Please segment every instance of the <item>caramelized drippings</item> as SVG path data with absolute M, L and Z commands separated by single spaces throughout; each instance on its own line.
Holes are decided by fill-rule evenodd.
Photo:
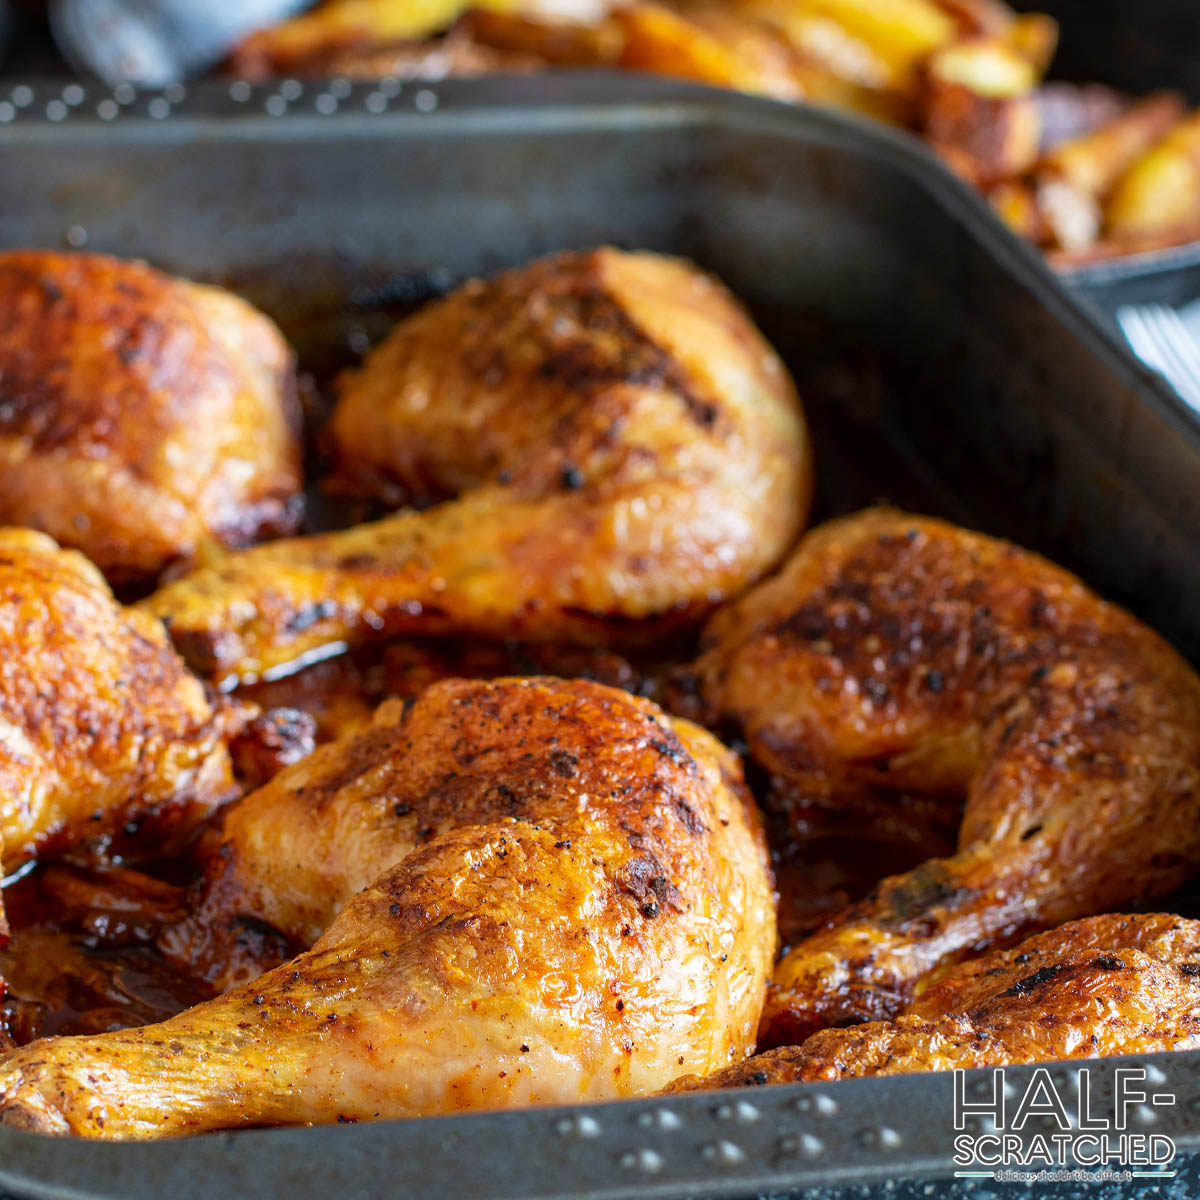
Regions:
M 185 889 L 148 875 L 121 868 L 88 869 L 58 864 L 38 869 L 8 887 L 4 896 L 14 933 L 7 947 L 0 952 L 0 975 L 9 986 L 0 1008 L 0 1030 L 6 1030 L 17 1044 L 60 1034 L 94 1033 L 160 1021 L 204 999 L 204 992 L 165 963 L 151 945 L 160 928 L 184 915 Z

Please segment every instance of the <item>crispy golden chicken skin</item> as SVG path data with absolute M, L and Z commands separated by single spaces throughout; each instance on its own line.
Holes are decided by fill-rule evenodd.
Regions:
M 37 528 L 82 551 L 115 582 L 152 578 L 170 561 L 191 555 L 207 539 L 240 546 L 261 535 L 291 532 L 299 516 L 300 449 L 292 354 L 274 325 L 245 302 L 219 289 L 171 278 L 143 264 L 94 255 L 19 249 L 0 256 L 0 522 Z
M 279 542 L 231 555 L 164 588 L 146 601 L 146 610 L 168 621 L 177 645 L 196 669 L 215 679 L 255 677 L 343 643 L 403 634 L 462 634 L 590 644 L 655 639 L 666 628 L 692 622 L 775 566 L 797 536 L 807 512 L 811 485 L 808 440 L 799 403 L 785 369 L 739 306 L 718 283 L 680 260 L 601 249 L 546 258 L 486 282 L 472 282 L 407 319 L 344 381 L 332 425 L 344 483 L 396 503 L 442 503 L 341 532 Z
M 212 887 L 225 916 L 253 916 L 315 946 L 277 969 L 159 1025 L 98 1036 L 42 1040 L 0 1058 L 0 1124 L 98 1137 L 147 1138 L 237 1126 L 365 1119 L 638 1095 L 663 1087 L 687 1063 L 707 1072 L 737 1061 L 751 1049 L 776 939 L 770 877 L 759 822 L 735 756 L 707 733 L 623 692 L 588 682 L 536 679 L 438 683 L 412 704 L 388 702 L 369 729 L 319 751 L 231 809 Z
M 646 805 L 654 792 L 662 809 L 697 829 L 708 820 L 697 816 L 682 784 L 686 775 L 712 756 L 719 782 L 741 796 L 756 837 L 760 836 L 753 807 L 743 791 L 738 761 L 709 735 L 688 722 L 665 718 L 653 704 L 596 683 L 506 679 L 491 684 L 450 681 L 428 687 L 414 712 L 411 699 L 390 701 L 379 708 L 370 726 L 317 751 L 223 813 L 218 837 L 208 839 L 204 883 L 193 913 L 159 942 L 167 956 L 222 991 L 278 963 L 282 949 L 310 947 L 349 900 L 389 867 L 440 834 L 466 824 L 506 818 L 544 822 L 547 802 L 573 804 L 577 792 L 614 798 L 637 793 Z M 473 720 L 486 705 L 501 714 L 463 740 L 461 710 L 469 703 Z M 629 779 L 616 778 L 629 755 L 643 753 L 648 737 L 652 770 L 628 766 Z M 750 927 L 757 936 L 775 925 L 769 901 Z M 554 781 L 562 796 L 548 795 L 542 779 Z M 262 936 L 265 927 L 282 936 L 274 941 Z M 642 837 L 631 830 L 632 845 Z
M 215 710 L 202 684 L 186 670 L 157 621 L 116 603 L 99 572 L 77 552 L 59 550 L 49 537 L 29 529 L 0 529 L 0 643 L 4 648 L 0 679 L 0 863 L 6 873 L 36 855 L 67 849 L 101 852 L 136 829 L 138 846 L 149 851 L 187 832 L 233 794 L 223 712 Z
M 690 1076 L 676 1081 L 668 1091 L 801 1082 L 1192 1049 L 1200 1048 L 1200 923 L 1170 915 L 1106 915 L 1072 923 L 953 968 L 897 1019 L 821 1031 L 801 1045 L 771 1050 L 706 1077 Z
M 1200 679 L 1160 638 L 1125 612 L 1100 600 L 1070 574 L 1027 551 L 935 520 L 873 509 L 810 532 L 782 572 L 713 618 L 698 674 L 711 708 L 743 731 L 751 753 L 773 776 L 775 800 L 799 819 L 812 810 L 909 792 L 967 797 L 956 853 L 885 880 L 865 899 L 795 946 L 778 967 L 761 1030 L 766 1045 L 797 1044 L 823 1025 L 890 1017 L 903 1010 L 919 980 L 939 965 L 1071 919 L 1120 908 L 1176 888 L 1200 865 Z

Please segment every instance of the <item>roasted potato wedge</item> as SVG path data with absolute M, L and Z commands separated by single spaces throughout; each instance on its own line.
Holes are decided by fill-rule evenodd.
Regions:
M 958 32 L 953 18 L 929 0 L 796 0 L 796 8 L 833 19 L 846 30 L 868 42 L 878 54 L 902 71 L 913 69 L 931 52 L 951 42 Z
M 1161 141 L 1134 163 L 1116 185 L 1106 205 L 1105 218 L 1106 235 L 1115 239 L 1154 237 L 1200 220 L 1200 112 L 1195 112 L 1176 124 Z
M 312 70 L 341 52 L 360 48 L 373 50 L 424 38 L 448 28 L 469 5 L 463 0 L 327 0 L 312 11 L 249 35 L 234 51 L 229 61 L 233 72 L 248 78 L 262 78 L 277 74 Z M 475 4 L 502 9 L 516 9 L 519 0 L 475 0 Z
M 1062 142 L 1042 156 L 1035 172 L 1035 189 L 1049 244 L 1067 252 L 1078 253 L 1099 239 L 1104 223 L 1103 201 L 1113 184 L 1146 147 L 1156 141 L 1177 118 L 1183 105 L 1177 96 L 1165 92 L 1143 100 L 1118 117 L 1081 136 Z
M 1006 180 L 995 185 L 986 193 L 992 208 L 1010 228 L 1020 236 L 1030 241 L 1040 242 L 1045 239 L 1047 232 L 1045 222 L 1033 186 L 1026 180 Z
M 1035 193 L 1043 230 L 1043 239 L 1046 244 L 1068 252 L 1078 252 L 1094 243 L 1100 235 L 1102 224 L 1102 212 L 1099 198 L 1091 192 L 1075 186 L 1065 179 L 1052 176 L 1039 180 L 1035 185 Z
M 959 41 L 936 52 L 927 63 L 927 74 L 932 84 L 964 87 L 982 97 L 990 99 L 1002 99 L 1023 96 L 1031 92 L 1038 82 L 1039 72 L 1032 62 L 1003 39 L 992 37 L 979 37 Z
M 883 89 L 897 86 L 900 80 L 892 62 L 867 39 L 851 32 L 829 16 L 811 10 L 793 0 L 743 0 L 738 9 L 775 28 L 806 62 L 848 82 L 868 88 Z
M 614 17 L 624 36 L 621 65 L 628 68 L 697 80 L 705 83 L 794 100 L 805 98 L 795 71 L 795 59 L 786 43 L 762 24 L 736 12 L 707 6 L 682 13 L 654 3 L 640 3 L 614 11 Z
M 1158 93 L 1138 102 L 1125 113 L 1091 132 L 1061 143 L 1042 156 L 1038 166 L 1039 177 L 1060 179 L 1077 190 L 1092 196 L 1103 197 L 1117 180 L 1146 149 L 1161 139 L 1178 120 L 1183 110 L 1182 100 L 1175 93 Z
M 624 36 L 619 25 L 609 20 L 593 23 L 558 20 L 497 8 L 473 8 L 463 16 L 460 25 L 476 43 L 507 53 L 529 55 L 556 66 L 610 65 L 619 62 L 624 48 Z
M 1024 172 L 1036 161 L 1040 140 L 1040 116 L 1033 90 L 1038 78 L 1034 66 L 1004 42 L 991 37 L 964 40 L 933 55 L 927 65 L 927 106 L 924 132 L 946 161 L 961 175 L 978 186 L 987 187 Z
M 963 33 L 970 35 L 980 34 L 1005 36 L 1011 28 L 1015 18 L 1014 10 L 1000 0 L 938 0 L 938 6 L 953 18 Z
M 904 76 L 865 39 L 852 33 L 827 16 L 807 11 L 792 0 L 750 0 L 738 9 L 773 30 L 790 48 L 796 58 L 792 69 L 803 99 L 814 103 L 858 112 L 893 124 L 910 125 L 915 121 L 918 101 L 910 79 Z
M 1037 13 L 1027 13 L 1016 17 L 1004 36 L 1009 45 L 1034 66 L 1039 76 L 1047 70 L 1057 49 L 1059 33 L 1058 23 L 1049 15 Z

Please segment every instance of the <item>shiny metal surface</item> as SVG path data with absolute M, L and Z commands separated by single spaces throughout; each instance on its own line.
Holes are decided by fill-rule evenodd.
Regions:
M 48 11 L 55 40 L 64 56 L 78 70 L 98 77 L 110 85 L 126 83 L 150 87 L 162 87 L 182 81 L 215 65 L 246 33 L 284 19 L 309 5 L 312 0 L 50 0 Z

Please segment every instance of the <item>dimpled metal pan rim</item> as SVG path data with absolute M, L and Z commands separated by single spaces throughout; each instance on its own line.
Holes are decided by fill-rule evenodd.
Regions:
M 812 301 L 881 339 L 907 337 L 906 321 L 926 320 L 934 359 L 959 391 L 909 431 L 938 450 L 943 426 L 976 440 L 978 454 L 1009 437 L 1017 464 L 1046 462 L 1032 451 L 1059 446 L 1048 504 L 1016 515 L 1043 520 L 1048 549 L 1066 552 L 1075 542 L 1090 577 L 1135 591 L 1140 581 L 1186 575 L 1197 530 L 1200 493 L 1200 439 L 1184 408 L 987 213 L 986 207 L 910 140 L 837 116 L 652 80 L 582 76 L 437 85 L 221 84 L 149 95 L 96 92 L 80 84 L 19 84 L 0 92 L 0 244 L 74 244 L 151 257 L 174 269 L 219 276 L 225 253 L 257 255 L 291 241 L 330 242 L 344 217 L 364 254 L 411 256 L 415 245 L 436 241 L 422 270 L 445 260 L 453 275 L 604 237 L 690 253 L 760 300 Z M 47 1140 L 0 1129 L 0 1187 L 22 1197 L 221 1197 L 270 1194 L 306 1198 L 396 1196 L 748 1197 L 846 1185 L 891 1194 L 953 1174 L 952 1078 L 926 1075 L 682 1096 L 617 1104 L 311 1129 L 250 1131 L 164 1144 L 102 1144 Z M 1136 1059 L 1175 1106 L 1138 1109 L 1137 1123 L 1176 1139 L 1180 1180 L 1194 1179 L 1200 1140 L 1200 1053 Z M 363 167 L 356 188 L 413 158 L 425 174 L 386 176 L 416 191 L 357 199 L 349 215 L 321 207 L 340 185 L 313 148 Z M 561 189 L 518 201 L 526 177 L 475 179 L 463 146 L 480 155 L 501 140 L 509 170 L 544 177 L 547 154 L 569 169 Z M 871 204 L 884 241 L 847 244 L 823 259 L 821 243 L 851 234 L 838 215 Z M 294 168 L 303 204 L 263 203 L 280 185 L 259 168 L 268 151 Z M 422 188 L 440 201 L 458 195 L 477 218 L 448 230 L 441 203 L 418 204 Z M 807 273 L 787 269 L 789 223 L 812 219 L 817 222 L 799 247 Z M 1182 640 L 1188 631 L 1191 592 L 1161 615 L 1160 627 Z M 187 165 L 219 161 L 225 174 L 203 192 Z M 1115 1060 L 1089 1064 L 1097 1099 L 1110 1087 Z M 806 190 L 781 210 L 765 206 L 782 180 Z M 697 197 L 700 210 L 662 221 L 658 209 Z M 935 333 L 959 314 L 971 328 L 939 344 Z M 879 185 L 885 179 L 919 207 L 892 206 Z M 1074 1086 L 1078 1063 L 1050 1068 L 1065 1091 Z M 999 530 L 986 494 L 975 508 L 983 526 Z M 859 162 L 865 186 L 853 186 L 837 164 Z M 391 230 L 399 214 L 417 224 L 407 242 Z M 904 309 L 880 307 L 892 287 L 903 285 Z M 578 197 L 567 184 L 578 173 L 596 194 Z M 898 256 L 862 262 L 864 247 Z M 1008 1074 L 1018 1088 L 1033 1072 L 1023 1067 Z M 981 456 L 967 482 L 993 469 Z M 909 276 L 881 279 L 902 260 Z M 646 165 L 647 154 L 680 161 Z M 537 141 L 538 156 L 517 153 Z
M 0 1139 L 0 1183 L 22 1197 L 104 1200 L 209 1200 L 214 1196 L 366 1197 L 588 1198 L 737 1198 L 867 1184 L 882 1197 L 903 1182 L 953 1179 L 953 1076 L 946 1073 L 680 1095 L 653 1100 L 336 1127 L 250 1131 L 165 1143 L 52 1142 L 32 1135 L 5 1133 Z M 1090 1114 L 1112 1112 L 1116 1069 L 1134 1067 L 1146 1071 L 1137 1088 L 1161 1103 L 1138 1103 L 1127 1111 L 1127 1130 L 1170 1137 L 1179 1152 L 1169 1166 L 1176 1177 L 1126 1185 L 1118 1195 L 1135 1195 L 1139 1186 L 1169 1191 L 1194 1179 L 1200 1156 L 1200 1087 L 1195 1052 L 1090 1062 Z M 1077 1092 L 1079 1063 L 1058 1063 L 1048 1066 L 1051 1081 L 1068 1106 Z M 978 1104 L 994 1094 L 990 1071 L 972 1071 L 964 1082 L 967 1101 Z M 1005 1072 L 1010 1111 L 1038 1068 L 1022 1066 Z M 964 1133 L 989 1132 L 979 1117 L 967 1116 Z M 979 1196 L 996 1195 L 995 1185 L 985 1185 Z M 1032 1122 L 1028 1129 L 1058 1130 Z

